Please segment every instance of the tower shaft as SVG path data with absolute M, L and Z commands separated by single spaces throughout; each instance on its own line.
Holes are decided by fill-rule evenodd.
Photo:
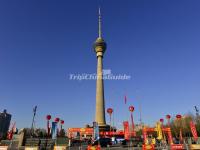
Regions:
M 103 74 L 102 70 L 103 68 L 103 64 L 102 60 L 103 60 L 102 52 L 98 52 L 97 59 L 97 73 L 96 90 L 96 115 L 95 120 L 99 125 L 100 126 L 104 126 L 106 125 L 105 116 L 105 108 L 104 91 Z

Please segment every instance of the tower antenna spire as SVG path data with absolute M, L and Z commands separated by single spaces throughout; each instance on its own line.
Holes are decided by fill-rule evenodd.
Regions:
M 99 38 L 102 38 L 101 23 L 101 10 L 99 5 L 99 15 L 98 13 L 99 17 L 98 19 L 99 27 L 98 25 L 99 29 L 98 28 L 99 32 L 98 30 L 99 36 Z

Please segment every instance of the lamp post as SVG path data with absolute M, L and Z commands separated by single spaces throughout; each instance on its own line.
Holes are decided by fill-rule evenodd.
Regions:
M 108 115 L 109 113 L 110 119 L 110 136 L 111 134 L 111 118 L 113 111 L 113 109 L 112 108 L 108 108 L 107 111 Z
M 169 115 L 170 114 L 166 115 L 166 118 L 168 123 L 168 127 L 170 127 L 170 120 L 171 116 Z
M 47 135 L 48 139 L 50 135 L 50 126 L 49 122 L 51 119 L 51 115 L 47 115 L 46 117 L 47 121 Z
M 129 110 L 131 114 L 131 119 L 132 127 L 133 135 L 135 136 L 134 128 L 134 124 L 133 117 L 134 106 L 130 105 L 132 106 L 129 106 Z
M 182 134 L 182 127 L 181 122 L 182 116 L 179 114 L 177 114 L 176 117 L 180 127 L 179 139 L 182 144 L 183 139 Z

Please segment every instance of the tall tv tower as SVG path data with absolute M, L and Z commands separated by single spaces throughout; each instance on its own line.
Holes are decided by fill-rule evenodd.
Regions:
M 99 7 L 98 30 L 98 36 L 94 44 L 94 49 L 96 54 L 97 60 L 97 72 L 96 89 L 96 111 L 95 120 L 98 124 L 100 129 L 105 130 L 107 125 L 106 126 L 105 111 L 105 106 L 104 91 L 103 74 L 103 56 L 105 52 L 106 48 L 106 43 L 102 37 L 101 22 L 101 12 Z

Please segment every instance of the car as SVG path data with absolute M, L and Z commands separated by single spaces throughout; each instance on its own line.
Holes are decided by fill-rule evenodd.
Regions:
M 101 147 L 110 147 L 112 144 L 112 140 L 109 138 L 99 138 L 99 139 L 94 141 L 92 144 L 93 146 L 96 145 L 100 144 Z

